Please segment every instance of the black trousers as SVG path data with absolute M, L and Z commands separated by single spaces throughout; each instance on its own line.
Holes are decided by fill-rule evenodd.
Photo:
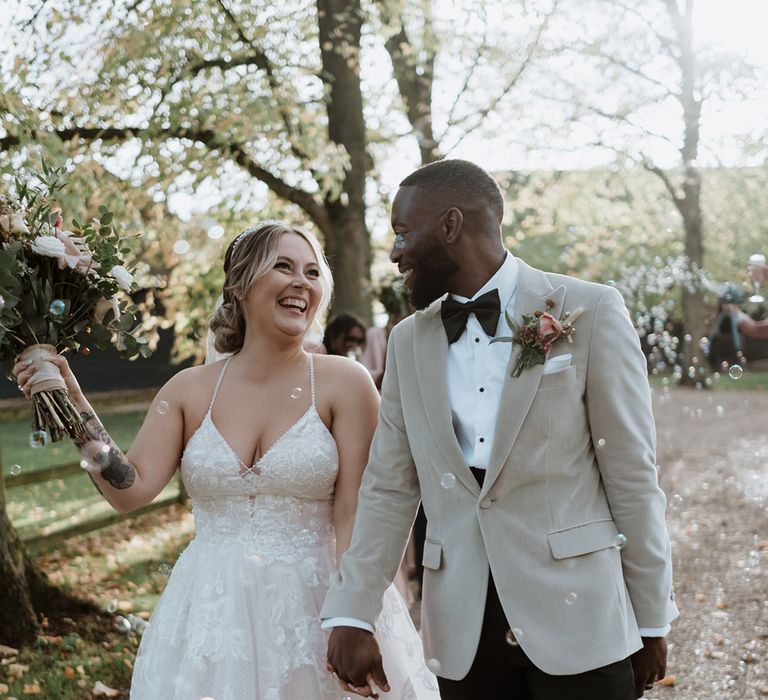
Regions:
M 480 641 L 475 658 L 467 676 L 458 681 L 437 677 L 442 700 L 635 700 L 634 681 L 630 658 L 603 667 L 574 675 L 556 676 L 547 674 L 535 667 L 519 645 L 511 646 L 506 639 L 510 627 L 500 602 L 493 579 L 490 575 Z M 484 471 L 472 469 L 481 484 Z M 584 630 L 586 636 L 590 630 Z

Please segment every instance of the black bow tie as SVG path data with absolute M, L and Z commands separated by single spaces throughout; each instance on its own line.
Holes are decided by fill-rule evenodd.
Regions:
M 441 316 L 446 332 L 449 344 L 457 341 L 464 332 L 469 314 L 474 312 L 486 334 L 491 337 L 495 335 L 500 314 L 500 302 L 498 290 L 494 289 L 482 295 L 475 300 L 465 303 L 459 302 L 449 297 L 443 301 L 441 309 Z

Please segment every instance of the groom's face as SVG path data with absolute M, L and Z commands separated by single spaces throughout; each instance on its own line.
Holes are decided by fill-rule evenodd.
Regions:
M 441 232 L 444 212 L 434 196 L 416 187 L 403 187 L 398 192 L 392 205 L 392 226 L 396 239 L 389 259 L 397 265 L 409 290 L 412 305 L 417 309 L 423 309 L 450 289 L 451 283 L 459 269 L 459 265 L 451 256 Z

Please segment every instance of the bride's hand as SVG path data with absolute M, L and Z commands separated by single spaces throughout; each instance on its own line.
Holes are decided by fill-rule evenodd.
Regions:
M 76 406 L 81 402 L 85 401 L 82 391 L 66 359 L 61 354 L 45 359 L 58 368 L 62 376 L 71 399 Z M 30 362 L 20 361 L 14 365 L 12 371 L 16 378 L 17 383 L 20 389 L 28 399 L 31 398 L 32 380 L 36 371 L 35 367 Z

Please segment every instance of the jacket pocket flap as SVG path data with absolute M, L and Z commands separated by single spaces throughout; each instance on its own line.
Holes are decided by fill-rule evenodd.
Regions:
M 558 531 L 552 532 L 547 535 L 552 554 L 555 559 L 562 559 L 586 554 L 617 545 L 618 530 L 613 520 L 599 520 Z
M 425 539 L 422 562 L 423 567 L 428 569 L 437 570 L 440 568 L 442 559 L 442 545 L 438 542 L 429 539 Z

